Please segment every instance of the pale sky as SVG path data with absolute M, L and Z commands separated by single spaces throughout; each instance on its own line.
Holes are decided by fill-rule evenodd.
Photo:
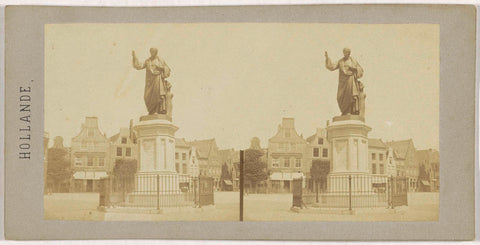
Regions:
M 366 93 L 366 124 L 373 128 L 368 137 L 389 140 L 413 139 L 417 149 L 439 148 L 439 26 L 434 24 L 305 24 L 251 23 L 217 24 L 199 24 L 50 24 L 45 27 L 45 130 L 51 137 L 62 136 L 66 146 L 70 145 L 72 137 L 78 134 L 86 116 L 98 116 L 100 130 L 109 137 L 119 132 L 120 127 L 128 127 L 130 119 L 138 122 L 139 117 L 148 114 L 143 100 L 145 72 L 133 69 L 131 51 L 135 50 L 138 58 L 142 61 L 149 57 L 149 47 L 155 47 L 172 70 L 169 80 L 172 84 L 173 97 L 173 123 L 179 127 L 176 136 L 187 140 L 216 138 L 219 148 L 247 148 L 252 137 L 260 137 L 262 147 L 266 147 L 269 138 L 274 136 L 283 117 L 294 117 L 297 132 L 306 138 L 314 133 L 316 127 L 325 127 L 327 121 L 340 114 L 336 99 L 339 71 L 330 72 L 325 67 L 325 50 L 333 60 L 341 59 L 344 46 L 352 49 L 352 55 L 366 71 L 362 80 Z

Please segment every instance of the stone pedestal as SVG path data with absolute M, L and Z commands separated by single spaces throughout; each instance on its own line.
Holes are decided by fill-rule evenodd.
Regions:
M 359 176 L 369 176 L 368 157 L 368 132 L 372 130 L 364 122 L 364 118 L 357 115 L 346 115 L 346 116 L 333 117 L 333 122 L 327 126 L 327 137 L 331 145 L 331 167 L 327 182 L 327 186 L 330 191 L 343 191 L 348 190 L 348 177 L 350 175 L 356 179 L 360 178 Z M 363 186 L 361 185 L 353 185 L 356 186 Z
M 332 148 L 332 157 L 331 161 L 332 163 L 330 173 L 335 174 L 369 173 L 368 162 L 368 132 L 372 130 L 364 122 L 362 117 L 350 115 L 351 116 L 344 116 L 334 117 L 332 123 L 327 126 L 327 136 Z
M 137 142 L 139 145 L 139 154 L 138 158 L 139 167 L 136 176 L 135 191 L 144 193 L 153 192 L 157 193 L 157 185 L 160 192 L 174 192 L 179 191 L 179 186 L 175 165 L 175 132 L 179 129 L 172 122 L 169 116 L 161 114 L 141 116 L 139 123 L 133 127 L 137 134 Z
M 140 122 L 133 127 L 137 134 L 137 142 L 139 145 L 139 172 L 144 173 L 159 172 L 176 173 L 175 164 L 175 133 L 178 129 L 167 116 L 161 115 L 150 115 L 148 116 L 141 117 Z

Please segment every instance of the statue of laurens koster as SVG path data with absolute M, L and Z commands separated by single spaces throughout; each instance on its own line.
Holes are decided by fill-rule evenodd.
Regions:
M 158 50 L 155 48 L 150 48 L 150 57 L 146 59 L 144 63 L 139 62 L 134 50 L 132 51 L 133 67 L 138 70 L 146 69 L 144 99 L 149 115 L 158 114 L 165 114 L 171 117 L 172 115 L 172 101 L 173 95 L 171 92 L 171 84 L 166 80 L 170 75 L 171 70 L 170 69 L 163 59 L 158 56 Z
M 348 48 L 344 48 L 343 51 L 344 56 L 337 62 L 333 63 L 325 51 L 326 62 L 325 60 L 325 65 L 328 70 L 333 71 L 339 68 L 339 79 L 337 95 L 337 102 L 342 115 L 359 115 L 364 118 L 365 110 L 365 100 L 366 96 L 364 92 L 364 86 L 359 79 L 363 76 L 363 69 L 356 60 L 355 60 L 350 56 L 351 50 Z

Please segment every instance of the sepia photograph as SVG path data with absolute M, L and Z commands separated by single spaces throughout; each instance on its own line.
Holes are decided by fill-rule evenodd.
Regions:
M 440 180 L 439 125 L 440 28 L 437 24 L 232 23 L 93 24 L 45 24 L 44 151 L 44 220 L 120 221 L 439 221 Z

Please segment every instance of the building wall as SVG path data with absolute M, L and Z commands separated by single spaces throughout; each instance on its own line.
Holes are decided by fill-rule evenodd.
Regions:
M 188 174 L 189 172 L 189 166 L 191 159 L 190 153 L 191 147 L 187 146 L 183 147 L 184 146 L 176 146 L 175 151 L 175 168 L 177 173 L 184 174 Z
M 130 129 L 126 128 L 121 128 L 118 135 L 111 138 L 110 145 L 110 159 L 111 165 L 109 171 L 113 171 L 116 161 L 121 159 L 130 160 L 137 160 L 137 170 L 139 169 L 138 154 L 138 145 L 135 139 L 131 137 Z
M 310 170 L 312 166 L 313 162 L 319 160 L 328 162 L 330 165 L 331 161 L 331 143 L 327 140 L 326 129 L 322 128 L 317 128 L 315 134 L 307 138 L 307 143 L 305 155 L 306 163 L 303 169 L 304 174 L 305 172 L 306 180 L 307 184 L 310 189 L 313 189 L 313 182 L 311 176 Z
M 371 174 L 387 174 L 387 148 L 385 147 L 370 147 L 370 145 L 368 149 L 369 155 L 369 170 Z
M 390 147 L 388 147 L 387 150 L 387 154 L 386 163 L 385 163 L 387 167 L 386 170 L 386 174 L 389 176 L 393 176 L 391 177 L 397 176 L 397 172 L 396 161 L 394 155 L 393 149 Z
M 305 171 L 312 162 L 308 163 L 309 158 L 304 157 L 307 150 L 307 143 L 305 139 L 296 132 L 294 125 L 294 118 L 283 118 L 282 123 L 278 128 L 277 134 L 268 140 L 268 159 L 267 168 L 271 174 L 276 173 L 304 173 Z M 291 190 L 291 180 L 287 179 L 278 180 L 276 179 L 271 179 L 272 174 L 270 177 L 270 185 L 274 192 L 282 190 L 289 191 Z
M 405 173 L 407 177 L 409 185 L 409 191 L 412 192 L 417 191 L 418 183 L 419 170 L 419 166 L 415 158 L 415 154 L 416 150 L 413 144 L 413 142 L 411 142 L 408 149 L 407 154 L 405 158 L 405 168 L 406 172 Z
M 78 135 L 72 139 L 71 146 L 71 165 L 75 175 L 76 172 L 91 173 L 95 172 L 99 176 L 107 172 L 112 170 L 112 163 L 109 157 L 110 151 L 110 144 L 109 140 L 100 130 L 98 126 L 98 119 L 95 117 L 87 117 L 85 123 L 81 125 L 81 129 Z M 90 177 L 85 177 L 82 179 L 76 179 L 74 177 L 72 187 L 73 187 L 73 191 L 98 191 L 98 180 Z

